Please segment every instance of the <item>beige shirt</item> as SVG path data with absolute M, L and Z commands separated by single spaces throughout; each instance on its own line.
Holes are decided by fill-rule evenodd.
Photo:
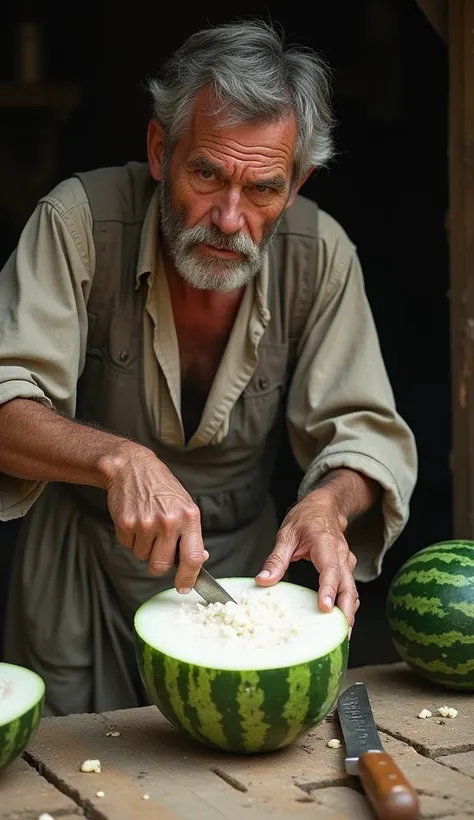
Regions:
M 407 522 L 409 500 L 416 480 L 417 460 L 412 433 L 397 413 L 380 352 L 377 336 L 363 284 L 363 277 L 355 247 L 334 218 L 320 210 L 318 265 L 331 267 L 329 281 L 334 294 L 322 319 L 308 324 L 300 346 L 299 362 L 289 395 L 288 424 L 294 455 L 306 473 L 300 495 L 310 490 L 318 478 L 329 469 L 344 466 L 359 470 L 380 482 L 383 488 L 384 536 L 368 559 L 363 575 L 373 575 L 380 570 L 382 556 Z M 36 399 L 72 417 L 75 412 L 77 382 L 84 368 L 87 339 L 87 304 L 96 267 L 91 214 L 81 182 L 74 178 L 62 182 L 38 204 L 22 233 L 17 247 L 0 274 L 0 404 L 18 397 Z M 180 379 L 179 352 L 169 292 L 157 245 L 157 196 L 153 196 L 143 228 L 136 277 L 147 276 L 148 290 L 144 320 L 144 363 L 147 401 L 158 437 L 165 443 L 192 448 L 221 440 L 228 430 L 230 413 L 249 367 L 249 350 L 258 351 L 258 342 L 271 318 L 267 304 L 268 264 L 247 290 L 199 426 L 192 439 L 185 446 L 180 409 Z M 44 484 L 0 474 L 0 521 L 25 515 L 41 492 Z M 363 406 L 368 395 L 366 423 L 363 414 L 350 409 Z M 376 428 L 370 413 L 376 412 Z

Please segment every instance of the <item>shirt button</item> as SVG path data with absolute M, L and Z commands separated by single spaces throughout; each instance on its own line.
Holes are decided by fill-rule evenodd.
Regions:
M 264 390 L 268 388 L 269 384 L 268 380 L 264 377 L 259 377 L 258 382 L 258 386 L 260 390 Z
M 119 354 L 119 358 L 120 362 L 124 362 L 127 360 L 128 356 L 128 352 L 126 351 L 120 351 Z

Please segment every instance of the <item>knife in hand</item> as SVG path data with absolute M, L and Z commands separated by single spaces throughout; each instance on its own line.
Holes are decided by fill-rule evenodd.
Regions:
M 366 794 L 379 820 L 414 820 L 419 817 L 419 802 L 418 795 L 389 754 L 384 750 L 376 728 L 366 686 L 360 682 L 352 685 L 342 692 L 338 699 L 337 710 L 346 748 L 345 767 L 347 774 L 358 776 Z
M 215 580 L 211 574 L 201 567 L 194 586 L 195 591 L 205 600 L 207 604 L 212 603 L 218 603 L 225 604 L 229 602 L 236 603 L 230 594 Z M 179 540 L 176 549 L 174 565 L 178 567 L 180 558 L 179 549 Z

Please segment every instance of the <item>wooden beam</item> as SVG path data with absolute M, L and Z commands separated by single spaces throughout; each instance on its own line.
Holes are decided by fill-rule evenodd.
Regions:
M 423 12 L 440 38 L 446 42 L 448 38 L 448 10 L 449 0 L 416 0 L 417 4 Z M 452 0 L 455 4 L 457 0 Z
M 451 0 L 449 7 L 449 167 L 450 193 L 449 220 L 450 266 L 451 371 L 452 375 L 452 456 L 454 533 L 455 537 L 474 538 L 474 0 Z

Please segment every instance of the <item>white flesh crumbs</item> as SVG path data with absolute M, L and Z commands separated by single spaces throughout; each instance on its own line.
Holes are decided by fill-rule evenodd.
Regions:
M 207 605 L 203 603 L 183 604 L 178 610 L 178 623 L 185 627 L 190 634 L 200 638 L 217 639 L 241 643 L 250 643 L 254 646 L 279 646 L 288 642 L 299 635 L 305 610 L 299 612 L 295 604 L 285 601 L 269 592 L 257 598 L 242 594 L 237 599 L 237 603 L 229 602 L 225 604 L 215 603 Z
M 8 695 L 9 695 L 12 689 L 12 682 L 7 680 L 1 679 L 0 680 L 0 701 Z
M 310 662 L 331 653 L 347 639 L 348 623 L 341 610 L 336 607 L 329 613 L 322 612 L 318 605 L 318 593 L 314 590 L 283 582 L 266 589 L 258 585 L 253 578 L 226 578 L 219 580 L 239 604 L 206 605 L 194 590 L 184 598 L 173 588 L 158 594 L 141 606 L 135 617 L 135 627 L 143 642 L 158 652 L 188 664 L 223 670 L 258 670 L 282 668 Z
M 80 769 L 82 772 L 89 773 L 101 773 L 101 765 L 100 760 L 94 759 L 87 759 L 81 764 Z

